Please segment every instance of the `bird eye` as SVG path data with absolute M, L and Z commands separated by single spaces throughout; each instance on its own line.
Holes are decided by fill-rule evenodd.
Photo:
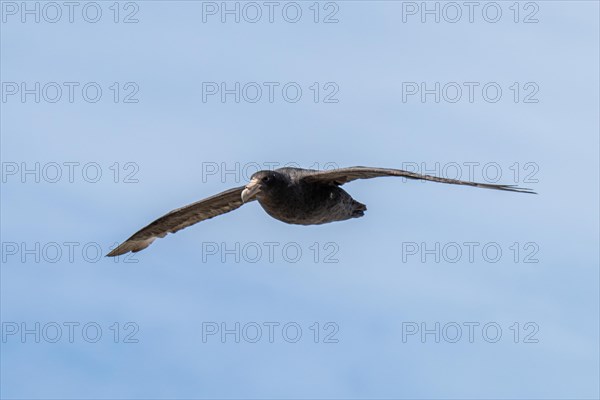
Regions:
M 264 182 L 269 182 L 271 179 L 271 177 L 267 175 L 268 176 L 263 177 L 262 180 Z

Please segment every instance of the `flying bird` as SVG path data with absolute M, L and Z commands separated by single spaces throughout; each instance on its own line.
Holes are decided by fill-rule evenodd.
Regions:
M 354 180 L 390 176 L 491 189 L 514 192 L 536 194 L 531 189 L 521 188 L 514 185 L 502 185 L 472 182 L 426 175 L 398 169 L 374 168 L 357 166 L 323 171 L 297 168 L 283 168 L 259 171 L 252 175 L 249 183 L 245 186 L 236 187 L 170 212 L 141 229 L 106 255 L 111 257 L 142 250 L 149 246 L 156 238 L 160 238 L 202 221 L 233 211 L 244 204 L 256 200 L 271 217 L 289 224 L 316 225 L 362 217 L 367 209 L 365 205 L 353 199 L 341 186 Z

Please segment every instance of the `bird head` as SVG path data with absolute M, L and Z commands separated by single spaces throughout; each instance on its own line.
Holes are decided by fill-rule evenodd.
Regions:
M 244 202 L 250 201 L 262 196 L 271 194 L 279 189 L 283 187 L 287 187 L 288 179 L 284 174 L 276 171 L 263 170 L 257 172 L 252 175 L 249 183 L 245 187 L 241 194 L 242 200 Z

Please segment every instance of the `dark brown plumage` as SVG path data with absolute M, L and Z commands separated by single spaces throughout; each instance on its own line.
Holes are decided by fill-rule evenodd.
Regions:
M 194 224 L 237 209 L 245 203 L 257 200 L 266 212 L 274 218 L 290 224 L 311 225 L 340 221 L 363 216 L 367 206 L 358 202 L 339 186 L 357 179 L 368 179 L 377 177 L 392 176 L 498 190 L 534 194 L 532 190 L 511 185 L 498 185 L 457 180 L 426 175 L 395 169 L 360 167 L 352 167 L 325 171 L 310 170 L 297 168 L 282 168 L 272 171 L 259 171 L 252 176 L 249 184 L 244 187 L 237 187 L 170 212 L 137 232 L 106 256 L 114 256 L 142 250 L 150 245 L 156 238 L 160 238 Z

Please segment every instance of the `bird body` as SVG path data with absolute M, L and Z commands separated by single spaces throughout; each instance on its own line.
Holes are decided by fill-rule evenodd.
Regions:
M 355 200 L 339 186 L 357 179 L 367 179 L 385 176 L 392 176 L 431 181 L 443 183 L 523 193 L 535 193 L 529 189 L 508 185 L 487 184 L 432 176 L 396 169 L 361 167 L 352 167 L 324 171 L 296 168 L 282 168 L 271 171 L 259 171 L 252 175 L 250 182 L 245 186 L 230 189 L 221 193 L 172 211 L 138 231 L 106 256 L 114 256 L 142 250 L 150 245 L 156 238 L 160 238 L 194 224 L 234 210 L 249 202 L 257 200 L 266 213 L 276 219 L 289 224 L 306 225 L 316 225 L 362 217 L 367 209 L 365 205 Z
M 307 183 L 302 180 L 304 170 L 287 168 L 283 171 L 278 170 L 272 172 L 268 171 L 258 175 L 254 178 L 268 177 L 281 180 L 281 184 L 273 185 L 273 190 L 262 190 L 257 196 L 258 202 L 268 215 L 276 219 L 289 224 L 308 225 L 315 225 L 355 218 L 363 216 L 367 206 L 356 201 L 343 189 L 332 183 Z

